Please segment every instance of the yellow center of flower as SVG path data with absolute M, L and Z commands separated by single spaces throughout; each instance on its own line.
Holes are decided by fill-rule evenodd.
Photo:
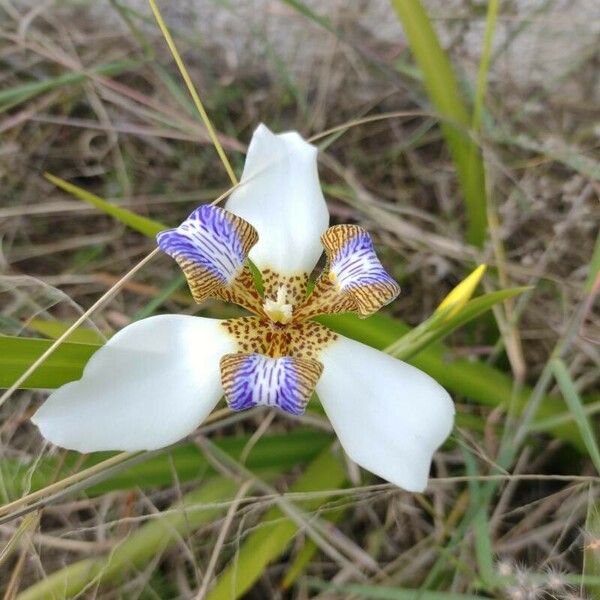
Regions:
M 287 286 L 282 285 L 277 289 L 276 300 L 266 299 L 263 305 L 263 309 L 266 315 L 275 323 L 287 324 L 292 321 L 293 309 L 292 304 L 287 303 Z

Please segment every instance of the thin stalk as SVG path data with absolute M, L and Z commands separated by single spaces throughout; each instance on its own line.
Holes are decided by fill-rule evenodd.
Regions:
M 43 362 L 68 338 L 70 334 L 86 321 L 89 316 L 113 296 L 121 287 L 158 254 L 160 249 L 156 248 L 139 262 L 108 290 L 67 329 L 61 336 L 57 338 L 39 358 L 10 386 L 0 398 L 0 407 Z
M 185 65 L 179 53 L 172 37 L 163 19 L 155 0 L 148 0 L 155 18 L 182 76 L 194 103 L 208 132 L 210 138 L 217 152 L 232 183 L 236 185 L 238 182 L 237 178 L 220 142 L 202 102 L 197 92 Z

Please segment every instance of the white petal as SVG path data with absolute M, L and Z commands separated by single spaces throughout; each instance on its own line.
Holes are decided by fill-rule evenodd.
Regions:
M 149 450 L 166 446 L 177 441 L 194 430 L 216 405 L 223 393 L 220 378 L 219 360 L 222 355 L 235 351 L 236 345 L 218 320 L 179 315 L 163 315 L 137 321 L 117 333 L 91 357 L 80 380 L 66 384 L 51 394 L 32 419 L 46 439 L 57 445 L 82 452 L 105 450 Z
M 454 406 L 447 392 L 432 378 L 414 367 L 361 343 L 339 336 L 337 340 L 323 350 L 319 358 L 324 366 L 324 371 L 316 387 L 316 391 L 345 451 L 359 465 L 387 480 L 409 491 L 423 491 L 427 484 L 432 455 L 448 436 L 453 426 Z
M 269 269 L 283 275 L 311 272 L 322 253 L 320 236 L 328 228 L 329 216 L 318 178 L 316 147 L 308 143 L 295 131 L 276 135 L 261 123 L 254 133 L 248 150 L 240 187 L 232 193 L 226 205 L 227 209 L 246 220 L 259 232 L 259 242 L 250 250 L 249 257 L 261 270 Z

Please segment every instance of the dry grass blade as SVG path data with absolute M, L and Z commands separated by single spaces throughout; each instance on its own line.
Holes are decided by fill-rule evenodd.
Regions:
M 108 301 L 131 278 L 158 254 L 159 250 L 157 247 L 127 273 L 106 292 L 88 309 L 58 338 L 53 343 L 0 397 L 0 407 L 20 386 L 69 336 L 74 331 L 88 319 L 94 312 Z
M 377 565 L 373 560 L 351 544 L 344 547 L 336 547 L 336 538 L 330 538 L 325 530 L 319 526 L 318 522 L 311 519 L 298 508 L 292 505 L 271 486 L 257 477 L 239 463 L 224 453 L 206 438 L 199 438 L 198 442 L 214 461 L 215 466 L 221 470 L 224 474 L 251 481 L 256 488 L 263 493 L 269 495 L 286 516 L 296 523 L 301 530 L 305 531 L 323 551 L 346 568 L 350 569 L 359 578 L 363 578 L 362 572 L 357 568 L 357 564 L 367 569 L 377 571 Z
M 41 516 L 39 512 L 35 512 L 24 517 L 6 545 L 0 550 L 0 565 L 3 565 L 21 543 L 24 536 L 31 534 L 39 525 L 40 517 Z
M 196 600 L 204 600 L 214 573 L 215 568 L 226 537 L 233 521 L 234 516 L 238 509 L 241 501 L 250 489 L 252 485 L 252 481 L 246 481 L 241 485 L 232 502 L 227 512 L 208 563 L 203 579 L 202 584 L 195 597 Z
M 58 494 L 70 487 L 83 482 L 93 481 L 97 475 L 107 475 L 115 466 L 120 465 L 139 455 L 138 453 L 123 452 L 101 462 L 86 469 L 77 472 L 72 475 L 62 479 L 39 490 L 26 495 L 12 502 L 0 507 L 0 523 L 7 522 L 27 512 L 34 510 L 44 503 L 49 501 Z

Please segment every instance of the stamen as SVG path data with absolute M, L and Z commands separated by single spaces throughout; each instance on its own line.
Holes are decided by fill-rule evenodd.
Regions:
M 292 319 L 293 309 L 293 305 L 287 303 L 287 287 L 283 285 L 277 289 L 276 300 L 266 299 L 263 305 L 264 312 L 275 322 L 285 324 L 289 323 Z

